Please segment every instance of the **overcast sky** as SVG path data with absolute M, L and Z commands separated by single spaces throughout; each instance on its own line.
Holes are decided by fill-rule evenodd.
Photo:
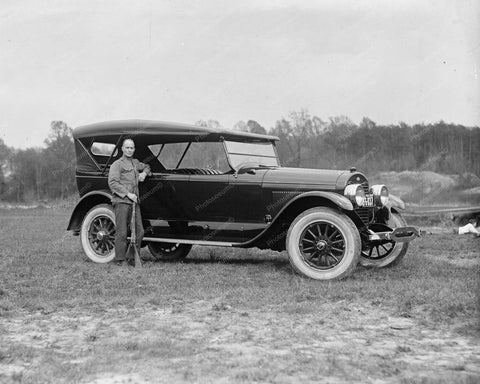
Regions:
M 0 11 L 0 137 L 10 146 L 21 148 L 43 145 L 52 120 L 63 120 L 72 127 L 100 121 L 137 118 L 192 123 L 200 119 L 215 119 L 228 129 L 240 120 L 254 119 L 268 129 L 292 111 L 304 108 L 326 120 L 329 116 L 346 115 L 358 124 L 364 115 L 379 123 L 428 123 L 442 120 L 471 126 L 480 124 L 480 0 L 333 1 L 263 0 L 241 1 L 172 1 L 74 1 L 2 0 Z

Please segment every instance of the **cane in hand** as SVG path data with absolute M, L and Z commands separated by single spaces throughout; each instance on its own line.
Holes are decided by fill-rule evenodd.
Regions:
M 134 201 L 132 204 L 131 226 L 131 238 L 129 246 L 127 250 L 126 256 L 127 260 L 134 260 L 134 268 L 142 268 L 142 264 L 139 253 L 137 248 L 136 239 L 136 204 Z

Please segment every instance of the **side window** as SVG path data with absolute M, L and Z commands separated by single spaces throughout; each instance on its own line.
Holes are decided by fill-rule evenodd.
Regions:
M 149 145 L 148 148 L 152 153 L 167 170 L 175 170 L 180 160 L 182 159 L 178 169 L 192 168 L 195 169 L 209 169 L 218 171 L 218 173 L 224 173 L 230 171 L 230 169 L 223 144 L 219 142 L 192 142 L 188 148 L 188 143 L 170 143 Z M 182 158 L 185 152 L 185 156 Z
M 212 169 L 224 173 L 230 170 L 226 156 L 225 150 L 223 144 L 220 142 L 192 142 L 190 147 L 180 165 L 181 168 L 193 168 Z
M 149 145 L 148 147 L 152 153 L 166 169 L 175 169 L 184 151 L 188 144 L 189 143 L 169 143 L 165 144 L 159 144 Z
M 97 142 L 93 142 L 91 146 L 90 150 L 93 155 L 110 157 L 112 154 L 115 150 L 114 157 L 118 154 L 118 149 L 115 148 L 115 144 L 109 143 Z

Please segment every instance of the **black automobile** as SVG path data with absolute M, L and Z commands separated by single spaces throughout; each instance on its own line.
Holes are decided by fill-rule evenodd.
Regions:
M 122 155 L 120 148 L 125 137 L 133 139 L 136 146 L 135 158 L 150 165 L 152 173 L 140 186 L 140 203 L 145 233 L 142 246 L 147 246 L 153 257 L 159 260 L 181 259 L 187 256 L 193 245 L 219 246 L 269 249 L 288 252 L 290 263 L 296 271 L 314 279 L 326 280 L 343 278 L 351 274 L 359 262 L 365 265 L 381 267 L 398 263 L 406 254 L 409 242 L 420 234 L 416 228 L 407 226 L 400 213 L 403 203 L 398 199 L 391 199 L 386 185 L 370 185 L 365 176 L 353 168 L 349 170 L 329 170 L 282 167 L 276 152 L 278 137 L 227 130 L 218 130 L 198 126 L 154 121 L 133 120 L 98 123 L 73 129 L 77 162 L 76 178 L 80 199 L 73 212 L 67 228 L 80 236 L 84 252 L 93 262 L 106 263 L 114 258 L 115 222 L 107 180 L 110 165 Z

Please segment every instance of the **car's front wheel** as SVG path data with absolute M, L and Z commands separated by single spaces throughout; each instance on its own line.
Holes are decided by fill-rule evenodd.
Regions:
M 112 207 L 107 204 L 101 204 L 92 208 L 86 215 L 83 220 L 81 227 L 80 236 L 82 248 L 89 259 L 98 263 L 106 263 L 112 261 L 115 256 L 114 246 L 115 234 L 115 215 Z
M 154 260 L 159 261 L 171 261 L 185 258 L 191 250 L 192 246 L 191 244 L 168 243 L 160 242 L 148 242 L 148 248 Z
M 290 262 L 294 269 L 299 273 L 314 279 L 323 280 L 341 279 L 350 275 L 356 267 L 361 250 L 361 241 L 359 232 L 350 218 L 339 212 L 329 208 L 320 207 L 310 209 L 299 215 L 291 224 L 287 234 L 286 244 Z

